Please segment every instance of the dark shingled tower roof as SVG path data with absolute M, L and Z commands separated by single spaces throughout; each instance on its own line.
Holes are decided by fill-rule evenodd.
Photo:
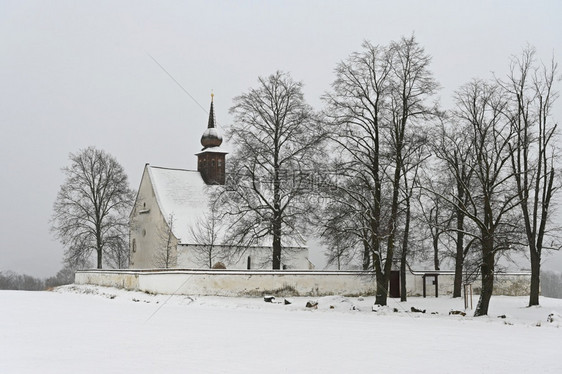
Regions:
M 203 150 L 212 147 L 219 147 L 222 143 L 222 136 L 220 135 L 215 127 L 215 122 L 214 109 L 213 104 L 214 94 L 211 94 L 211 100 L 209 116 L 208 124 L 208 128 L 203 134 L 201 138 L 201 143 L 203 146 Z
M 214 94 L 211 94 L 211 100 L 209 117 L 208 124 L 208 128 L 213 128 L 215 127 L 214 108 L 213 102 Z

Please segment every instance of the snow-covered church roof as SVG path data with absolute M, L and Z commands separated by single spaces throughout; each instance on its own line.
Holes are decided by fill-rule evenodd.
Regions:
M 157 202 L 164 217 L 168 220 L 171 215 L 173 219 L 172 232 L 181 244 L 199 244 L 193 234 L 201 224 L 210 217 L 211 207 L 211 193 L 220 186 L 205 184 L 199 171 L 176 169 L 153 166 L 147 164 L 146 169 L 152 184 Z M 306 240 L 298 234 L 298 238 L 283 237 L 283 244 L 287 247 L 306 247 Z M 271 235 L 260 239 L 254 246 L 272 246 Z M 222 231 L 218 233 L 218 242 L 224 245 L 225 239 Z
M 206 185 L 198 171 L 158 167 L 147 165 L 147 171 L 151 180 L 157 201 L 162 213 L 166 219 L 173 215 L 173 221 L 172 230 L 175 237 L 183 244 L 196 244 L 191 231 L 199 222 L 205 219 L 206 214 L 210 211 L 210 193 L 215 186 Z

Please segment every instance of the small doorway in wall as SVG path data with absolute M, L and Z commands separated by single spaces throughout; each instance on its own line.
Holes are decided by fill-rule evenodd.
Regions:
M 433 296 L 433 292 L 435 297 L 438 297 L 438 274 L 423 274 L 422 278 L 423 282 L 423 297 L 429 296 Z M 427 286 L 428 282 L 432 282 L 428 284 L 435 286 L 433 287 L 429 287 L 429 289 L 427 289 L 426 284 Z M 434 289 L 434 291 L 431 290 Z
M 398 271 L 391 271 L 390 276 L 390 287 L 389 293 L 391 298 L 400 298 L 400 272 Z
M 247 269 L 250 270 L 251 268 L 251 256 L 248 256 L 247 259 Z

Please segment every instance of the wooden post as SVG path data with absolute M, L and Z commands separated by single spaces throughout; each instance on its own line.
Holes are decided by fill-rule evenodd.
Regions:
M 465 284 L 463 285 L 464 293 L 464 299 L 465 309 L 467 309 L 469 304 L 469 295 L 470 297 L 470 307 L 471 311 L 473 309 L 472 298 L 473 297 L 472 284 Z

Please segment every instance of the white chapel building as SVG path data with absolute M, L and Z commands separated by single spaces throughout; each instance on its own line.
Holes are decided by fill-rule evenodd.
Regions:
M 196 154 L 198 161 L 197 171 L 145 165 L 136 200 L 130 216 L 129 226 L 130 240 L 130 269 L 174 268 L 181 269 L 224 268 L 229 269 L 272 269 L 272 255 L 271 240 L 261 242 L 259 246 L 242 247 L 230 246 L 226 243 L 228 226 L 216 219 L 211 208 L 213 191 L 226 183 L 225 158 L 228 152 L 221 147 L 222 138 L 215 126 L 213 99 L 211 101 L 208 125 L 201 138 L 202 150 Z M 282 260 L 283 269 L 309 269 L 314 268 L 308 259 L 308 251 L 305 240 L 291 240 L 290 247 L 284 248 Z

